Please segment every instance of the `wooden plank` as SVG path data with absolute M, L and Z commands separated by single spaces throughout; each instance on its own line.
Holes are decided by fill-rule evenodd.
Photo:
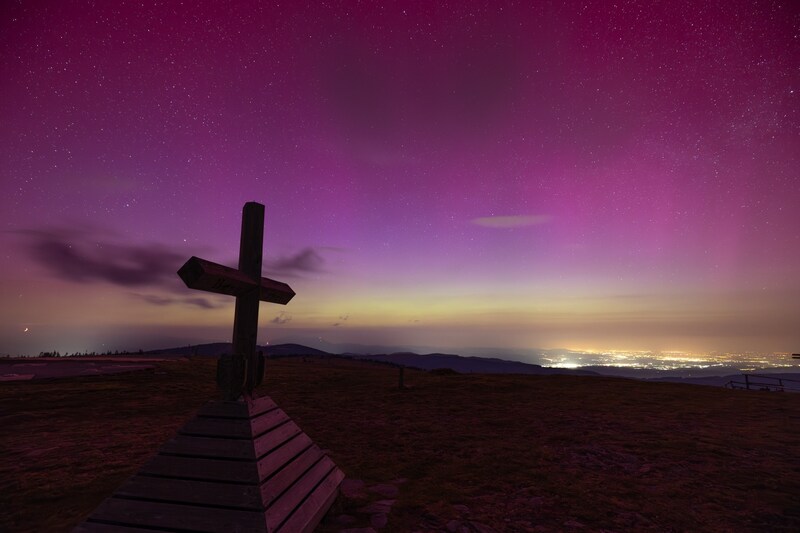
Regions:
M 248 394 L 253 390 L 258 380 L 255 374 L 257 368 L 256 359 L 257 335 L 260 292 L 260 282 L 262 267 L 263 234 L 264 228 L 264 206 L 255 202 L 248 202 L 243 206 L 238 269 L 256 282 L 254 290 L 238 295 L 235 303 L 233 337 L 233 353 L 243 356 L 247 362 L 246 382 L 244 389 Z
M 205 404 L 197 411 L 197 416 L 208 417 L 235 418 L 249 418 L 248 406 L 245 402 L 233 401 L 213 401 Z
M 260 280 L 252 278 L 239 270 L 193 256 L 177 271 L 179 276 L 189 288 L 239 297 L 251 291 L 258 290 L 258 284 Z
M 294 482 L 291 487 L 278 498 L 271 506 L 267 508 L 266 515 L 267 526 L 269 531 L 274 531 L 278 529 L 286 519 L 321 482 L 332 470 L 336 468 L 332 461 L 326 456 Z
M 158 453 L 206 457 L 255 460 L 256 458 L 252 441 L 248 439 L 227 439 L 186 435 L 177 435 L 162 446 Z
M 258 437 L 253 441 L 253 445 L 255 457 L 259 459 L 269 452 L 276 448 L 297 434 L 301 433 L 301 430 L 292 420 Z
M 273 502 L 309 469 L 325 456 L 317 445 L 312 445 L 293 461 L 287 464 L 269 480 L 261 485 L 261 498 L 264 506 L 268 508 Z
M 279 406 L 268 396 L 263 396 L 255 399 L 249 404 L 250 416 L 254 416 L 258 415 L 274 409 Z
M 179 434 L 204 436 L 213 437 L 220 437 L 248 439 L 252 438 L 252 433 L 250 420 L 244 419 L 234 419 L 197 417 L 192 419 L 188 422 L 179 430 Z
M 198 410 L 198 416 L 209 417 L 236 418 L 250 418 L 276 408 L 277 406 L 273 400 L 268 396 L 264 396 L 256 399 L 251 403 L 235 401 L 221 401 L 209 402 Z
M 251 419 L 216 418 L 206 417 L 197 417 L 190 420 L 179 430 L 179 434 L 215 437 L 238 438 L 248 438 L 257 437 L 272 428 L 290 419 L 281 409 L 273 409 Z
M 312 493 L 288 519 L 278 531 L 278 533 L 311 533 L 324 517 L 339 494 L 339 488 L 345 476 L 341 470 L 335 467 L 325 479 L 316 487 Z
M 115 523 L 130 527 L 159 528 L 171 530 L 191 531 L 212 533 L 225 532 L 266 532 L 264 515 L 260 512 L 233 510 L 187 505 L 112 498 L 105 500 L 95 511 L 89 519 Z
M 251 419 L 252 431 L 251 433 L 253 437 L 257 437 L 276 427 L 277 426 L 290 420 L 287 414 L 280 409 L 274 409 L 255 418 Z
M 258 477 L 261 482 L 279 470 L 286 464 L 312 444 L 310 439 L 304 432 L 299 434 L 281 446 L 271 452 L 258 461 Z
M 263 511 L 264 507 L 262 503 L 260 489 L 254 485 L 245 485 L 152 477 L 148 476 L 134 476 L 114 492 L 114 496 L 158 500 L 165 502 L 232 507 L 257 511 Z
M 153 533 L 154 530 L 150 529 L 145 529 L 108 524 L 96 522 L 91 522 L 87 521 L 80 524 L 73 529 L 72 529 L 71 533 Z
M 284 305 L 288 303 L 296 294 L 288 284 L 270 279 L 271 278 L 261 277 L 260 284 L 260 300 L 262 301 Z
M 247 402 L 223 401 L 216 402 L 209 402 L 197 410 L 197 416 L 227 418 L 250 418 L 250 414 L 247 409 Z
M 255 361 L 256 356 L 259 302 L 259 294 L 257 290 L 253 290 L 237 297 L 235 302 L 234 311 L 233 353 L 241 355 L 247 362 L 244 390 L 247 395 L 254 390 L 256 378 L 255 373 L 258 366 Z M 242 260 L 240 256 L 240 269 Z
M 243 207 L 242 214 L 242 220 L 240 238 L 239 261 L 238 265 L 239 271 L 251 278 L 260 279 L 262 267 L 264 219 L 265 206 L 256 202 L 246 202 Z
M 258 471 L 253 462 L 247 461 L 218 460 L 216 459 L 158 455 L 145 464 L 140 471 L 141 474 L 149 474 L 167 477 L 172 477 L 213 481 L 246 483 L 255 484 L 259 483 Z
M 248 408 L 250 416 L 253 417 L 276 408 L 277 408 L 277 404 L 268 396 L 264 396 L 254 399 L 248 404 Z

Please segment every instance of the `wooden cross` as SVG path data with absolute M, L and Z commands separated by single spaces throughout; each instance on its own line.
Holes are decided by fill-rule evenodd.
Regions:
M 263 355 L 256 354 L 259 300 L 286 305 L 295 294 L 288 284 L 261 277 L 264 221 L 264 205 L 254 202 L 249 202 L 244 205 L 243 211 L 238 270 L 192 256 L 177 272 L 188 288 L 235 296 L 236 300 L 233 333 L 233 355 L 220 357 L 217 368 L 217 381 L 226 400 L 237 400 L 240 395 L 251 396 L 253 389 L 263 381 Z

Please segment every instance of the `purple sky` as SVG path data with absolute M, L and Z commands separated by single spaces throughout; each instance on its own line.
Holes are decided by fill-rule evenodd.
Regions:
M 229 340 L 233 299 L 184 289 L 175 272 L 190 255 L 236 266 L 241 206 L 250 199 L 266 205 L 264 274 L 289 283 L 299 295 L 286 307 L 262 304 L 260 342 L 305 337 L 340 342 L 529 348 L 800 351 L 800 7 L 792 2 L 726 0 L 715 2 L 520 2 L 382 3 L 220 2 L 3 2 L 0 14 L 0 353 L 120 349 Z

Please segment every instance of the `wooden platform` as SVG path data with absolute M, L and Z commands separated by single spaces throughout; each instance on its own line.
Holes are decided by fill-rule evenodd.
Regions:
M 74 529 L 74 533 L 168 531 L 195 532 L 275 532 L 292 533 L 313 531 L 335 499 L 344 475 L 336 466 L 268 396 L 249 402 L 210 402 L 159 450 L 158 454 L 102 504 L 82 523 Z

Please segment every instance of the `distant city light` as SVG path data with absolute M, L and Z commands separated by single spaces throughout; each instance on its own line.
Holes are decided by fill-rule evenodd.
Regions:
M 788 353 L 724 352 L 695 353 L 677 350 L 656 352 L 652 351 L 594 350 L 576 350 L 561 356 L 542 354 L 541 360 L 550 366 L 566 368 L 575 368 L 595 366 L 604 366 L 651 370 L 711 369 L 715 368 L 734 367 L 741 370 L 763 368 L 785 368 L 797 366 Z

